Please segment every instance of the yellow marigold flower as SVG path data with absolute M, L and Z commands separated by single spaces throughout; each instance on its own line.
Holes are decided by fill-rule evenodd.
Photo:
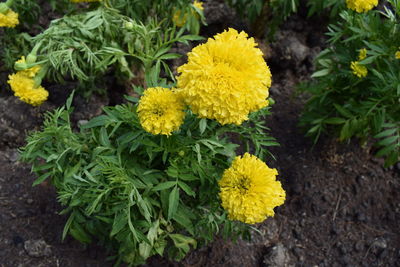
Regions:
M 15 74 L 9 75 L 8 83 L 10 84 L 11 88 L 14 92 L 14 95 L 20 98 L 20 100 L 32 105 L 35 106 L 41 105 L 45 101 L 47 100 L 49 93 L 44 88 L 40 86 L 35 89 L 34 83 L 35 83 L 33 79 L 27 76 L 22 72 L 18 72 Z
M 18 72 L 20 72 L 27 76 L 31 78 L 35 77 L 35 75 L 39 72 L 40 68 L 39 64 L 30 68 L 20 71 Z M 26 63 L 26 60 L 24 56 L 23 56 L 15 63 Z
M 352 71 L 353 71 L 353 74 L 360 78 L 366 77 L 368 72 L 367 68 L 363 65 L 359 64 L 359 61 L 352 61 L 350 66 Z
M 167 88 L 156 87 L 152 88 L 148 88 L 140 99 L 137 111 L 138 111 L 139 120 L 144 130 L 155 135 L 159 134 L 166 135 L 171 135 L 172 132 L 178 130 L 183 122 L 185 115 L 184 109 L 185 107 L 183 102 L 179 95 L 178 95 L 173 91 Z
M 358 58 L 359 60 L 360 61 L 365 59 L 367 54 L 367 50 L 364 48 L 362 49 L 360 49 Z
M 12 27 L 12 28 L 19 24 L 18 15 L 18 13 L 16 13 L 10 9 L 8 9 L 5 14 L 0 13 L 0 27 Z
M 395 57 L 396 59 L 400 59 L 400 50 L 395 53 Z
M 173 15 L 172 21 L 176 26 L 181 27 L 186 23 L 188 14 L 181 14 L 181 10 L 176 10 Z M 201 10 L 204 10 L 203 5 L 203 3 L 198 1 L 194 1 L 193 6 Z M 199 15 L 193 10 L 191 11 L 192 15 L 197 16 Z
M 220 124 L 235 124 L 239 125 L 248 118 L 249 113 L 260 109 L 268 105 L 267 98 L 269 94 L 268 90 L 271 85 L 271 73 L 268 66 L 264 60 L 262 51 L 256 47 L 257 45 L 253 38 L 246 38 L 249 36 L 244 32 L 239 33 L 234 29 L 230 28 L 229 30 L 208 39 L 207 43 L 196 46 L 188 55 L 188 63 L 183 65 L 178 68 L 180 75 L 177 79 L 178 89 L 181 91 L 186 103 L 190 106 L 191 110 L 201 118 L 208 118 L 217 120 Z
M 367 12 L 376 6 L 377 6 L 378 2 L 378 0 L 346 0 L 347 7 L 359 13 Z
M 204 10 L 203 6 L 203 2 L 200 2 L 196 0 L 195 2 L 194 0 L 193 6 L 194 6 L 199 9 L 202 10 Z
M 243 157 L 239 156 L 235 158 L 230 168 L 225 170 L 222 178 L 219 182 L 220 190 L 220 196 L 223 208 L 228 212 L 229 219 L 234 220 L 238 220 L 250 224 L 258 223 L 264 221 L 269 216 L 274 216 L 274 208 L 283 204 L 285 200 L 286 195 L 279 181 L 276 181 L 277 170 L 269 168 L 266 164 L 255 156 L 245 153 Z

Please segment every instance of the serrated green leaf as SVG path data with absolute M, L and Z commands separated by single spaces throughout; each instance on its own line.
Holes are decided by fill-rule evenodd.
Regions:
M 174 187 L 170 193 L 169 195 L 168 206 L 168 220 L 172 220 L 171 219 L 175 214 L 178 207 L 179 201 L 179 189 L 176 187 Z

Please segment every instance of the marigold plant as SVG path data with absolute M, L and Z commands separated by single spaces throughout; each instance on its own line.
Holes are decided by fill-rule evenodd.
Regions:
M 328 34 L 330 38 L 328 42 L 329 46 L 317 58 L 317 70 L 312 76 L 315 80 L 301 86 L 302 90 L 308 92 L 311 96 L 308 101 L 301 119 L 301 124 L 307 128 L 307 135 L 312 136 L 316 142 L 322 133 L 335 132 L 341 141 L 347 140 L 354 136 L 359 137 L 363 143 L 371 137 L 375 139 L 376 155 L 386 157 L 386 166 L 399 162 L 400 148 L 400 108 L 399 104 L 400 84 L 399 68 L 400 64 L 396 57 L 400 41 L 398 26 L 400 16 L 398 2 L 393 0 L 386 3 L 384 7 L 384 11 L 372 10 L 366 13 L 358 13 L 344 10 L 341 14 L 341 21 L 336 25 L 330 25 Z

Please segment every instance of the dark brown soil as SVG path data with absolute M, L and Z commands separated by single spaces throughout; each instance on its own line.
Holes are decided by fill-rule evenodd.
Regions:
M 372 157 L 370 146 L 361 147 L 356 140 L 342 144 L 328 137 L 323 137 L 320 143 L 313 147 L 311 141 L 305 138 L 297 127 L 298 119 L 304 101 L 303 97 L 294 95 L 295 85 L 308 77 L 312 70 L 312 60 L 324 44 L 322 33 L 325 29 L 319 21 L 306 22 L 302 16 L 296 16 L 283 25 L 272 45 L 263 42 L 259 45 L 268 53 L 267 59 L 273 73 L 273 86 L 270 91 L 276 103 L 272 109 L 273 115 L 266 121 L 273 135 L 282 146 L 271 149 L 278 160 L 269 160 L 268 165 L 277 168 L 288 196 L 285 205 L 276 209 L 276 216 L 257 226 L 260 233 L 254 232 L 252 242 L 240 241 L 236 243 L 216 237 L 212 244 L 193 251 L 179 264 L 157 257 L 149 260 L 147 266 L 368 266 L 399 266 L 400 250 L 400 231 L 399 227 L 400 213 L 400 166 L 384 169 L 382 160 Z M 0 96 L 0 266 L 112 266 L 112 262 L 105 260 L 110 254 L 94 244 L 86 247 L 69 237 L 62 243 L 61 236 L 66 217 L 57 214 L 63 209 L 58 205 L 56 194 L 51 186 L 45 184 L 34 187 L 30 186 L 35 178 L 30 172 L 30 166 L 19 162 L 17 148 L 23 144 L 27 132 L 40 128 L 44 112 L 60 105 L 66 100 L 65 85 L 48 87 L 53 97 L 43 107 L 34 108 L 18 101 L 9 93 L 3 91 Z M 74 103 L 76 110 L 74 121 L 88 119 L 99 114 L 102 106 L 119 102 L 121 97 L 111 93 L 109 98 L 93 96 L 88 105 L 83 98 L 76 96 Z M 206 6 L 206 15 L 216 13 L 204 34 L 217 32 L 229 22 L 224 16 L 232 16 L 231 11 L 221 14 Z M 1 73 L 0 78 L 0 88 L 5 88 L 6 73 Z M 211 5 L 221 8 L 219 3 Z

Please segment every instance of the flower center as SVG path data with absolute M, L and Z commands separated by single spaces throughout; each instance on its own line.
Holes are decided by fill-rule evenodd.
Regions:
M 152 112 L 153 114 L 159 117 L 163 116 L 164 115 L 164 111 L 159 107 L 156 107 Z
M 238 183 L 236 187 L 237 188 L 238 188 L 241 194 L 244 194 L 249 190 L 251 183 L 249 178 L 245 176 L 243 176 L 239 178 Z

